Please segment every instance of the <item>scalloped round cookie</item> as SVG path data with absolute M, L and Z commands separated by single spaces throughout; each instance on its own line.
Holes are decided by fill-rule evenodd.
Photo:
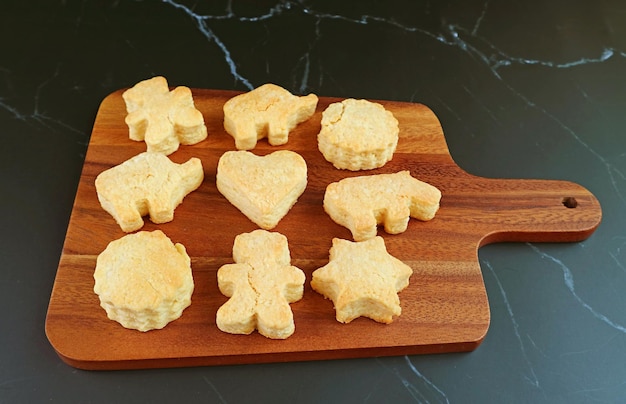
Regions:
M 391 160 L 396 149 L 399 135 L 399 128 L 397 119 L 380 104 L 365 100 L 347 99 L 339 103 L 330 104 L 322 114 L 321 130 L 318 136 L 318 148 L 326 160 L 330 162 L 338 169 L 347 169 L 352 171 L 367 170 L 381 167 Z
M 191 304 L 191 296 L 194 289 L 190 260 L 183 245 L 178 243 L 174 244 L 161 230 L 151 232 L 143 231 L 125 236 L 110 243 L 98 257 L 94 274 L 94 291 L 99 297 L 101 305 L 105 310 L 109 319 L 119 322 L 123 327 L 143 331 L 163 328 L 170 322 L 179 318 L 184 310 Z

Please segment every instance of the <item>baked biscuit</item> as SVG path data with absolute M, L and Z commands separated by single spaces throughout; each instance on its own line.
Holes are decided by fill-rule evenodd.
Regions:
M 263 229 L 269 230 L 275 227 L 278 223 L 288 212 L 306 188 L 307 182 L 307 166 L 303 158 L 295 152 L 284 150 L 274 152 L 264 156 L 258 156 L 250 152 L 243 151 L 228 151 L 220 157 L 217 168 L 216 183 L 219 192 L 253 222 Z
M 318 147 L 325 159 L 333 164 L 336 168 L 354 171 L 372 169 L 381 167 L 391 160 L 396 149 L 399 133 L 398 120 L 380 104 L 364 100 L 346 99 L 339 103 L 330 104 L 322 113 L 321 130 L 318 136 Z
M 146 141 L 147 151 L 162 153 L 168 155 L 179 149 L 179 144 L 188 145 L 195 144 L 207 138 L 207 131 L 202 113 L 195 108 L 191 91 L 188 87 L 180 86 L 170 92 L 166 79 L 161 76 L 139 82 L 133 87 L 125 91 L 122 95 L 125 102 L 128 114 L 124 120 L 129 128 L 129 138 L 136 141 Z
M 98 198 L 103 209 L 113 216 L 123 231 L 130 232 L 140 229 L 144 224 L 142 216 L 149 215 L 152 222 L 157 223 L 164 223 L 173 220 L 174 210 L 182 201 L 185 196 L 199 187 L 203 180 L 204 174 L 201 162 L 198 158 L 193 158 L 182 164 L 177 164 L 161 153 L 149 152 L 143 152 L 120 164 L 101 173 L 96 177 L 95 184 Z
M 230 299 L 218 309 L 216 319 L 217 327 L 224 332 L 235 334 L 250 334 L 256 329 L 267 338 L 276 339 L 284 339 L 293 334 L 295 327 L 292 310 L 288 304 L 300 300 L 303 295 L 305 275 L 299 268 L 290 265 L 291 258 L 286 237 L 279 233 L 256 230 L 250 233 L 241 234 L 236 237 L 233 248 L 233 256 L 235 263 L 222 266 L 218 271 L 218 285 L 221 292 Z
M 378 236 L 366 241 L 356 242 L 335 238 L 330 249 L 330 259 L 328 264 L 316 270 L 312 274 L 311 286 L 317 292 L 334 302 L 337 322 L 348 323 L 354 319 L 363 316 L 382 323 L 392 323 L 394 316 L 401 315 L 401 308 L 398 293 L 408 286 L 412 271 L 410 267 L 387 252 L 383 238 Z
M 377 225 L 384 224 L 385 231 L 390 234 L 396 234 L 404 232 L 407 228 L 410 216 L 422 221 L 432 220 L 438 210 L 441 197 L 441 193 L 436 187 L 412 177 L 408 170 L 392 174 L 381 174 L 346 178 L 334 183 L 329 184 L 326 189 L 323 203 L 324 209 L 335 222 L 349 229 L 357 242 L 375 237 L 377 233 Z
M 194 287 L 190 259 L 183 245 L 178 243 L 174 244 L 163 232 L 158 230 L 151 232 L 144 231 L 128 235 L 111 242 L 97 258 L 95 271 L 93 275 L 95 280 L 94 291 L 99 297 L 101 307 L 105 309 L 109 319 L 119 322 L 123 327 L 143 331 L 163 328 L 170 322 L 179 318 L 184 310 L 191 304 L 191 297 Z
M 224 115 L 224 128 L 235 140 L 235 145 L 238 150 L 251 150 L 256 146 L 257 140 L 267 137 L 269 144 L 273 146 L 287 144 L 289 132 L 302 122 L 307 120 L 313 115 L 319 98 L 313 93 L 306 96 L 296 96 L 279 86 L 272 84 L 265 84 L 249 92 L 235 96 L 226 102 L 223 107 Z

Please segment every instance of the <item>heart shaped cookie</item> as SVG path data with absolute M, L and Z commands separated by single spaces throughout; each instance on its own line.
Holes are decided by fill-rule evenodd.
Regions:
M 221 156 L 217 168 L 216 184 L 219 191 L 230 203 L 236 207 L 253 222 L 265 230 L 273 229 L 292 207 L 305 189 L 307 184 L 307 167 L 303 158 L 297 153 L 286 150 L 280 150 L 264 156 L 259 156 L 247 151 L 228 151 Z

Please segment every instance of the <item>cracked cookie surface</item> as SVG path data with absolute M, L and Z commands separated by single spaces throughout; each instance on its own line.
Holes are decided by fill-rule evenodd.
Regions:
M 263 336 L 273 339 L 284 339 L 292 335 L 295 330 L 293 315 L 289 304 L 300 300 L 303 295 L 305 276 L 303 271 L 292 265 L 286 237 L 280 233 L 256 230 L 250 233 L 239 234 L 236 238 L 233 246 L 233 258 L 236 263 L 223 265 L 218 271 L 218 286 L 221 292 L 230 299 L 217 310 L 216 322 L 219 329 L 225 332 L 235 334 L 250 334 L 256 329 Z
M 353 171 L 373 169 L 381 167 L 391 160 L 396 149 L 399 136 L 399 128 L 397 119 L 380 104 L 361 99 L 348 99 L 329 105 L 322 114 L 321 130 L 318 136 L 318 147 L 325 159 L 333 164 L 337 169 L 347 169 Z
M 302 122 L 310 118 L 313 114 L 317 105 L 318 98 L 314 93 L 306 96 L 296 96 L 283 88 L 274 84 L 268 83 L 248 92 L 236 96 L 227 101 L 223 106 L 224 116 L 224 128 L 235 140 L 235 145 L 238 150 L 252 150 L 260 139 L 267 138 L 271 146 L 287 144 L 289 132 Z

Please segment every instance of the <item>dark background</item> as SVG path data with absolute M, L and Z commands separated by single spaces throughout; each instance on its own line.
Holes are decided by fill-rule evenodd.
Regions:
M 623 1 L 417 1 L 303 2 L 45 1 L 11 1 L 0 4 L 0 403 L 67 402 L 91 403 L 118 402 L 484 402 L 584 403 L 621 401 L 626 394 L 626 216 L 626 6 Z M 472 353 L 276 364 L 110 372 L 81 371 L 63 364 L 47 341 L 44 330 L 46 310 L 91 129 L 99 103 L 109 93 L 155 75 L 164 75 L 172 86 L 246 90 L 271 81 L 295 93 L 418 102 L 429 106 L 441 121 L 453 158 L 465 170 L 484 177 L 566 179 L 583 185 L 596 195 L 603 207 L 603 223 L 587 241 L 569 244 L 501 244 L 482 247 L 479 255 L 491 308 L 491 327 L 483 344 Z

